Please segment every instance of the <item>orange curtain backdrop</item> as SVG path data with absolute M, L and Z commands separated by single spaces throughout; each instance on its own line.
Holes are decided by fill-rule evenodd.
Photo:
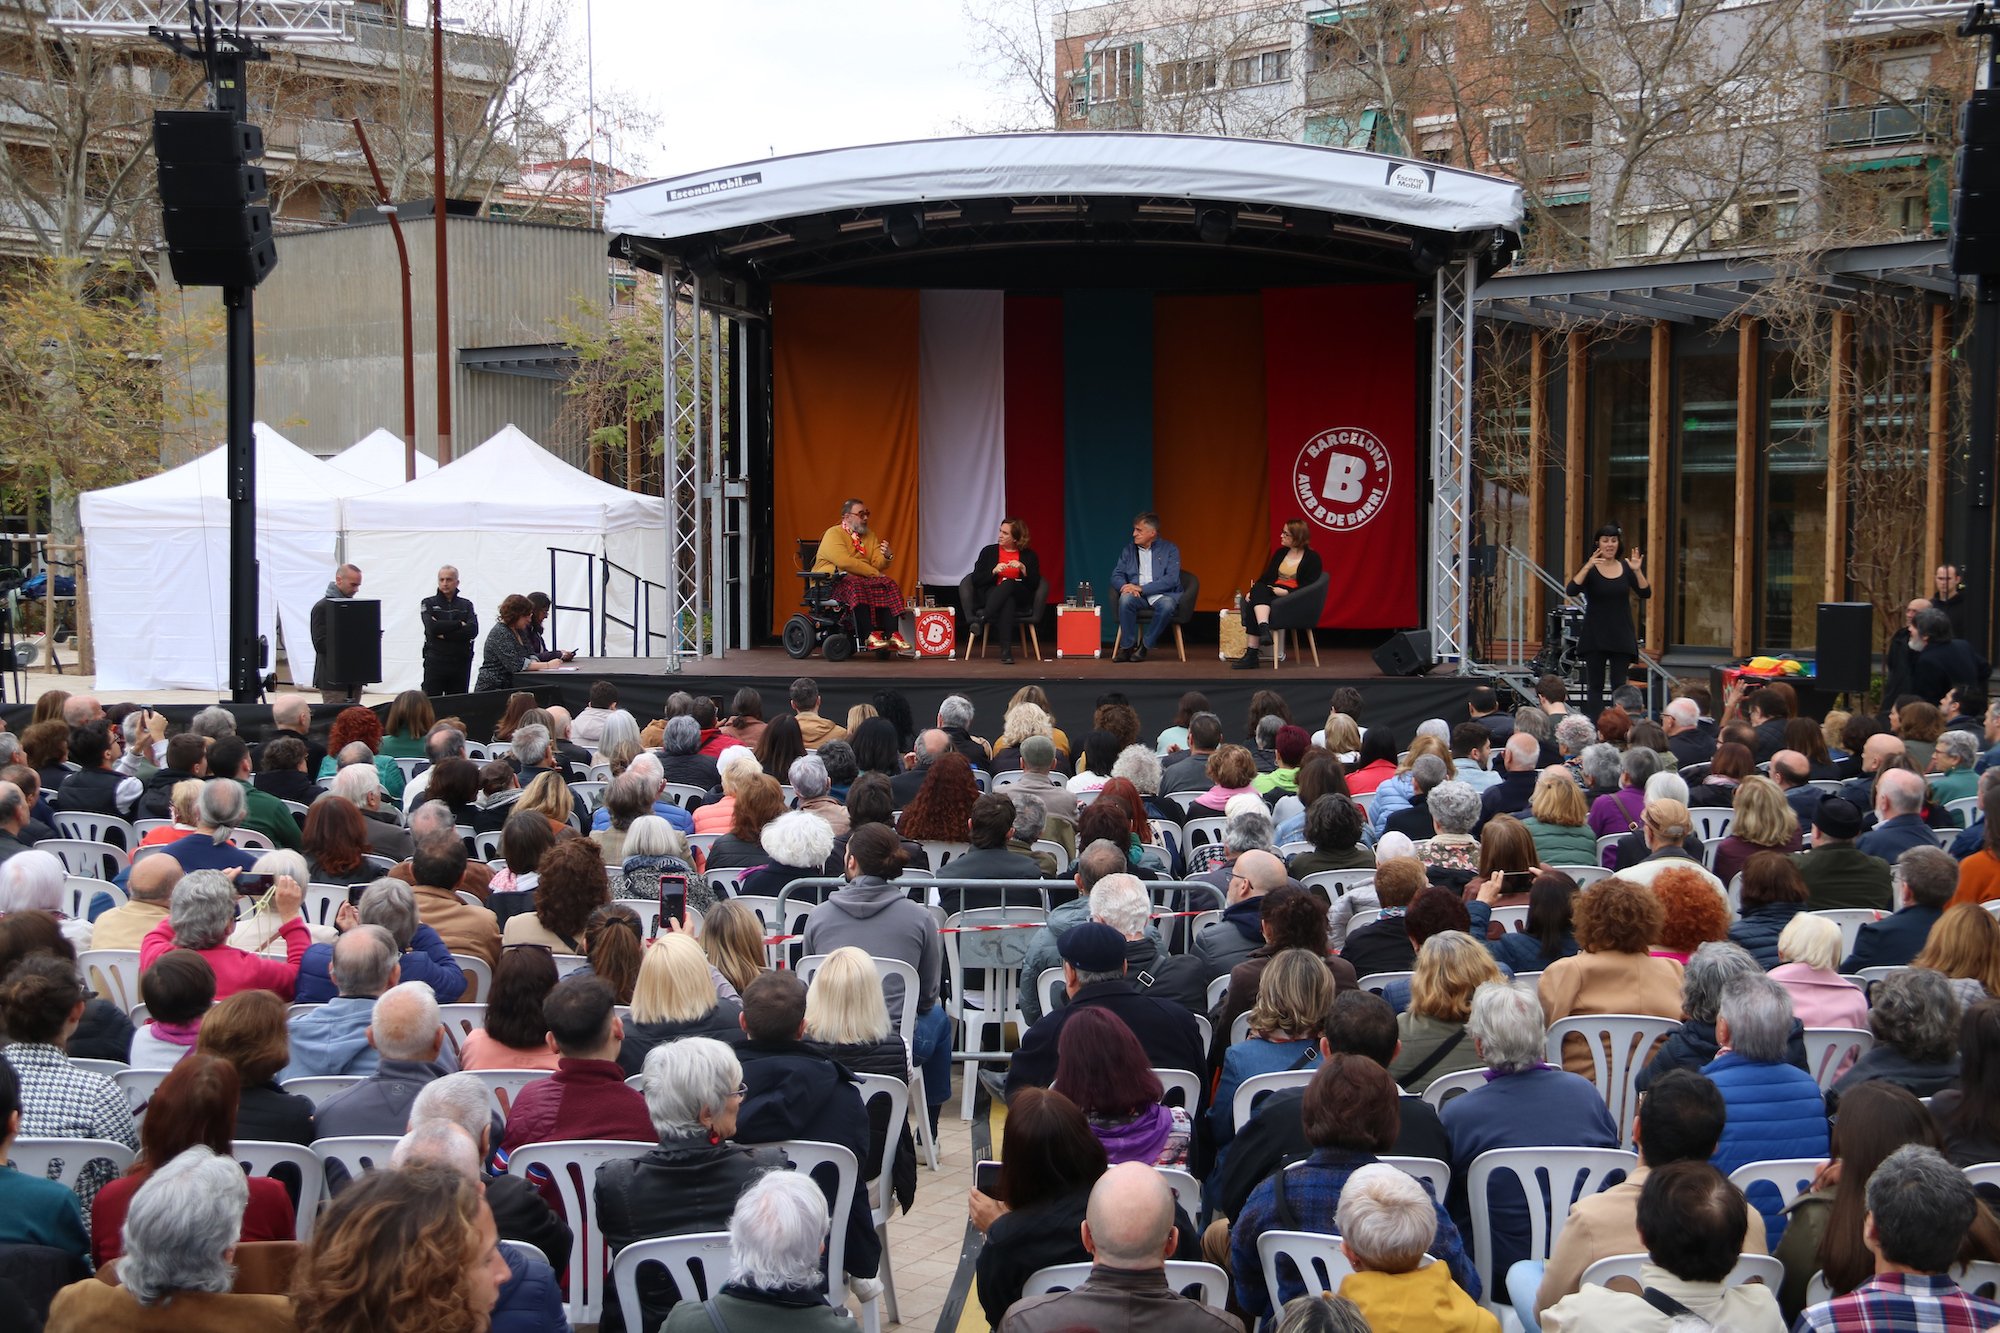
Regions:
M 918 291 L 778 285 L 772 293 L 774 546 L 780 584 L 773 601 L 773 632 L 798 609 L 792 555 L 796 538 L 818 538 L 839 519 L 841 501 L 852 496 L 866 500 L 872 512 L 871 529 L 889 540 L 894 558 L 889 571 L 910 595 L 918 566 L 919 340 L 920 308 Z
M 1183 567 L 1200 576 L 1199 611 L 1214 611 L 1232 605 L 1236 590 L 1247 590 L 1261 570 L 1273 544 L 1267 476 L 1263 316 L 1258 293 L 1213 296 L 1156 296 L 1154 304 L 1154 496 L 1165 535 L 1179 546 Z

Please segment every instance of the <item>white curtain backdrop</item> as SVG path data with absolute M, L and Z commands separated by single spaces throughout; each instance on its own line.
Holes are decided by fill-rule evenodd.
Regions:
M 1005 441 L 1004 292 L 925 289 L 921 293 L 919 395 L 920 580 L 926 584 L 955 588 L 982 547 L 994 541 L 999 520 L 1005 516 Z

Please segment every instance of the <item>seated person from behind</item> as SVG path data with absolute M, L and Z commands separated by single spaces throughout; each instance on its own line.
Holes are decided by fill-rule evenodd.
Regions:
M 1440 1224 L 1433 1202 L 1420 1182 L 1393 1165 L 1373 1164 L 1359 1168 L 1342 1189 L 1336 1214 L 1342 1252 L 1356 1270 L 1342 1282 L 1339 1295 L 1353 1302 L 1375 1329 L 1422 1327 L 1435 1333 L 1498 1333 L 1500 1321 L 1457 1285 L 1442 1262 L 1425 1263 L 1426 1251 Z
M 1543 1311 L 1541 1327 L 1549 1332 L 1615 1329 L 1631 1333 L 1666 1333 L 1690 1314 L 1708 1327 L 1725 1327 L 1744 1333 L 1783 1333 L 1785 1326 L 1774 1292 L 1762 1282 L 1728 1286 L 1727 1279 L 1744 1250 L 1750 1209 L 1741 1191 L 1708 1162 L 1680 1161 L 1650 1171 L 1639 1193 L 1636 1224 L 1648 1254 L 1639 1279 L 1645 1295 L 1589 1284 Z M 1898 1327 L 1943 1327 L 1914 1323 Z
M 869 531 L 869 507 L 857 498 L 843 502 L 840 521 L 825 532 L 815 557 L 814 572 L 838 575 L 829 589 L 833 599 L 853 613 L 856 631 L 864 640 L 862 646 L 873 651 L 888 648 L 906 652 L 910 646 L 897 630 L 898 620 L 906 605 L 897 581 L 885 573 L 893 556 L 887 539 Z

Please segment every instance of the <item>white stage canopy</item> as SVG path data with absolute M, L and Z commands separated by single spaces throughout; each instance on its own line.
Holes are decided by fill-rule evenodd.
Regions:
M 196 460 L 149 478 L 80 496 L 98 688 L 102 691 L 160 689 L 225 690 L 228 683 L 229 509 L 224 448 L 217 448 Z M 368 491 L 372 484 L 314 458 L 261 421 L 254 426 L 257 492 L 257 552 L 260 565 L 259 631 L 277 648 L 280 630 L 295 680 L 309 681 L 315 659 L 307 630 L 309 611 L 331 578 L 342 498 Z
M 385 429 L 378 428 L 350 447 L 326 460 L 332 466 L 370 482 L 374 487 L 384 489 L 402 484 L 406 481 L 405 448 L 401 438 Z M 420 478 L 438 470 L 435 460 L 420 450 L 416 454 L 416 475 Z
M 664 574 L 664 501 L 599 481 L 542 448 L 511 424 L 474 449 L 424 478 L 345 502 L 346 556 L 364 572 L 363 596 L 382 600 L 383 690 L 419 688 L 422 677 L 419 602 L 435 591 L 438 567 L 451 564 L 460 570 L 463 595 L 475 602 L 483 640 L 505 595 L 544 590 L 559 604 L 581 606 L 590 600 L 585 561 L 576 555 L 557 559 L 558 587 L 550 588 L 551 546 L 587 553 L 659 583 Z M 632 621 L 631 580 L 612 573 L 610 613 Z M 565 646 L 582 647 L 581 618 L 563 614 L 559 619 Z M 613 627 L 613 650 L 631 651 L 621 631 Z
M 1448 167 L 1354 150 L 1270 140 L 1133 132 L 1049 132 L 942 138 L 846 148 L 772 158 L 671 178 L 610 193 L 604 221 L 606 233 L 668 240 L 825 212 L 931 201 L 1038 196 L 1173 197 L 1324 211 L 1445 232 L 1501 228 L 1517 232 L 1523 216 L 1522 187 L 1511 181 Z

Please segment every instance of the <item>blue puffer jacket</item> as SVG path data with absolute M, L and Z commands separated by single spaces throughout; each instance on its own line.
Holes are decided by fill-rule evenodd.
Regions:
M 1792 903 L 1769 903 L 1745 913 L 1729 930 L 1728 939 L 1750 953 L 1767 972 L 1779 966 L 1778 939 L 1795 914 L 1807 908 L 1806 902 Z
M 555 1274 L 547 1264 L 509 1249 L 502 1248 L 512 1274 L 499 1290 L 497 1304 L 491 1314 L 490 1333 L 568 1333 L 569 1326 L 563 1311 L 563 1302 Z
M 1699 1071 L 1720 1055 L 1714 1020 L 1690 1020 L 1685 1021 L 1658 1046 L 1652 1059 L 1638 1075 L 1634 1084 L 1639 1091 L 1646 1091 L 1653 1081 L 1672 1069 L 1681 1068 Z M 1802 1024 L 1794 1018 L 1788 1040 L 1785 1062 L 1803 1072 L 1807 1070 Z
M 1828 1122 L 1823 1097 L 1812 1076 L 1785 1063 L 1753 1062 L 1729 1051 L 1701 1070 L 1721 1091 L 1727 1110 L 1725 1127 L 1711 1163 L 1725 1174 L 1751 1162 L 1793 1158 L 1825 1158 L 1829 1150 Z M 1774 1246 L 1785 1225 L 1782 1203 L 1774 1189 L 1759 1187 L 1751 1190 L 1749 1201 L 1761 1211 Z

